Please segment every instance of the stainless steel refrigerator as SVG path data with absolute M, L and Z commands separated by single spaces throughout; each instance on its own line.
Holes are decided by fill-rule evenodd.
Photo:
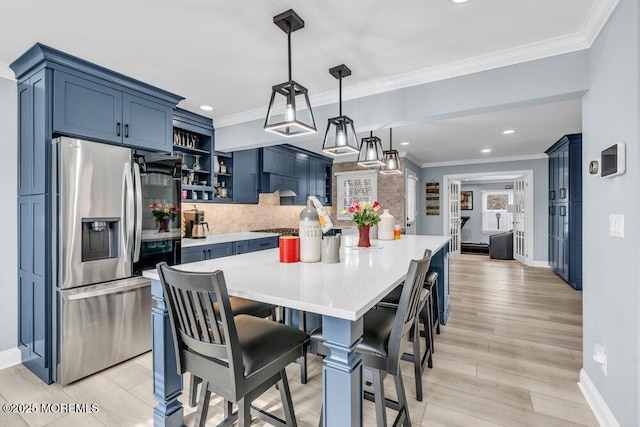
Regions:
M 176 265 L 180 260 L 180 214 L 167 232 L 160 232 L 148 206 L 154 202 L 171 203 L 179 206 L 180 184 L 180 160 L 171 156 L 133 150 L 129 148 L 64 137 L 54 139 L 53 182 L 56 201 L 52 205 L 55 224 L 53 279 L 57 292 L 54 329 L 57 335 L 55 354 L 56 382 L 67 384 L 147 351 L 151 349 L 151 297 L 149 280 L 139 276 L 142 270 L 152 268 L 161 260 Z

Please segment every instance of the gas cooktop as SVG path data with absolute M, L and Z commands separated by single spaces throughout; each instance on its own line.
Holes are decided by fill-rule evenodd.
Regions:
M 299 229 L 297 228 L 271 228 L 273 229 L 268 229 L 254 230 L 252 231 L 259 232 L 279 233 L 282 236 L 298 236 L 299 234 Z

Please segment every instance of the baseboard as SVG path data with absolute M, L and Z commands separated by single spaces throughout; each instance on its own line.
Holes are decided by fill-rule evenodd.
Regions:
M 533 267 L 546 268 L 551 268 L 548 263 L 548 261 L 546 261 L 534 260 L 532 265 Z
M 21 363 L 21 351 L 17 348 L 10 349 L 0 352 L 0 370 L 16 365 Z
M 589 377 L 584 369 L 581 369 L 580 374 L 580 379 L 578 385 L 600 426 L 607 427 L 620 427 L 620 425 L 604 400 Z

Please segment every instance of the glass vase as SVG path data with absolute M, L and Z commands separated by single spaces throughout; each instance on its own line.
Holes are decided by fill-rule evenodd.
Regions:
M 359 234 L 359 240 L 357 246 L 367 248 L 371 246 L 370 239 L 370 226 L 366 225 L 358 228 Z
M 167 219 L 161 219 L 163 220 L 158 220 L 159 228 L 158 232 L 168 232 L 169 230 L 169 220 Z

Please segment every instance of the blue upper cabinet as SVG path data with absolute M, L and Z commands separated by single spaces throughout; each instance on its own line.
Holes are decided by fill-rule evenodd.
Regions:
M 173 140 L 172 134 L 173 114 L 172 105 L 147 99 L 97 82 L 89 76 L 85 78 L 59 71 L 54 71 L 54 108 L 53 125 L 54 131 L 64 134 L 108 142 L 119 143 L 138 148 L 171 152 Z
M 295 166 L 296 157 L 295 153 L 285 148 L 277 147 L 267 147 L 263 149 L 263 172 L 268 173 L 273 173 L 288 176 L 296 176 L 296 171 Z
M 52 94 L 52 130 L 55 134 L 119 144 L 158 151 L 171 152 L 173 141 L 172 129 L 173 125 L 173 110 L 182 97 L 41 44 L 36 44 L 10 65 L 20 83 L 31 77 L 33 70 L 45 69 L 53 75 Z
M 254 204 L 258 203 L 258 197 L 260 176 L 259 169 L 259 161 L 260 149 L 250 149 L 233 152 L 233 156 L 234 172 L 232 176 L 233 196 L 233 203 L 248 204 Z
M 76 76 L 61 72 L 55 72 L 54 79 L 54 104 L 53 127 L 55 131 L 62 133 L 117 143 L 122 143 L 122 103 L 123 95 L 122 91 Z
M 123 143 L 132 146 L 171 152 L 173 143 L 173 109 L 171 106 L 148 100 L 144 98 L 132 95 L 128 93 L 124 93 L 123 98 Z

